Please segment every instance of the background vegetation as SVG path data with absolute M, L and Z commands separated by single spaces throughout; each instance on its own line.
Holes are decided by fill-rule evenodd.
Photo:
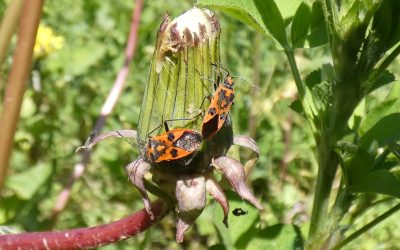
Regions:
M 42 45 L 41 49 L 35 49 L 34 62 L 25 94 L 5 188 L 1 191 L 0 218 L 1 230 L 13 232 L 64 229 L 98 225 L 117 220 L 143 207 L 139 194 L 127 179 L 124 168 L 127 163 L 137 158 L 138 150 L 127 143 L 119 140 L 108 140 L 95 148 L 91 162 L 81 179 L 74 184 L 68 205 L 55 221 L 52 211 L 58 197 L 80 157 L 74 150 L 85 142 L 100 111 L 102 105 L 123 62 L 134 0 L 105 1 L 87 0 L 54 1 L 50 0 L 45 2 L 38 38 Z M 257 211 L 237 199 L 234 194 L 229 193 L 232 202 L 231 207 L 246 207 L 250 214 L 240 217 L 231 216 L 229 232 L 222 227 L 220 210 L 212 201 L 187 235 L 182 246 L 175 242 L 175 219 L 172 213 L 157 225 L 138 236 L 113 245 L 106 246 L 101 249 L 172 249 L 176 248 L 205 249 L 209 246 L 219 247 L 233 245 L 240 248 L 242 240 L 260 223 L 265 227 L 281 223 L 298 225 L 303 235 L 307 235 L 314 192 L 317 161 L 314 153 L 316 148 L 310 128 L 302 116 L 292 111 L 289 107 L 296 98 L 296 88 L 286 57 L 274 46 L 273 42 L 248 26 L 222 13 L 216 12 L 221 22 L 221 54 L 223 65 L 233 73 L 259 86 L 260 93 L 238 78 L 236 86 L 237 97 L 231 112 L 235 134 L 247 134 L 254 138 L 260 147 L 261 155 L 259 161 L 249 177 L 255 193 L 267 207 L 259 220 Z M 191 1 L 146 1 L 141 16 L 136 54 L 132 62 L 126 86 L 112 115 L 108 118 L 104 130 L 136 128 L 150 61 L 154 49 L 157 31 L 163 15 L 168 11 L 173 17 L 193 6 Z M 400 214 L 395 214 L 359 239 L 348 245 L 347 249 L 394 249 L 399 248 L 400 232 L 396 230 Z M 302 79 L 319 65 L 331 63 L 328 46 L 324 45 L 311 49 L 298 49 L 295 54 Z M 384 200 L 359 215 L 354 207 L 346 221 L 352 231 L 352 224 L 363 225 L 393 206 L 395 202 L 392 197 L 381 195 L 366 195 L 365 200 Z M 361 116 L 376 111 L 379 103 L 390 101 L 397 103 L 400 96 L 400 84 L 390 84 L 368 95 L 365 101 L 357 109 Z M 0 90 L 2 101 L 6 79 L 11 63 L 11 52 L 1 69 Z M 278 232 L 267 237 L 268 244 L 281 244 Z M 398 80 L 399 72 L 399 59 L 389 68 Z M 295 234 L 290 228 L 275 226 L 277 231 Z M 0 13 L 4 13 L 7 1 L 1 0 Z M 399 112 L 400 105 L 391 104 L 392 112 Z M 340 186 L 338 178 L 334 188 Z

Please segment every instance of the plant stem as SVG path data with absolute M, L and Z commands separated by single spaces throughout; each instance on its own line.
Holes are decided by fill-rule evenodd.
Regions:
M 335 246 L 331 250 L 336 250 L 340 249 L 361 235 L 387 218 L 399 210 L 400 210 L 400 203 L 395 206 L 369 223 L 364 226 L 349 236 L 344 239 Z
M 7 49 L 9 45 L 11 37 L 14 31 L 21 13 L 24 2 L 24 0 L 13 0 L 15 1 L 10 1 L 4 14 L 4 16 L 1 22 L 0 31 L 0 65 L 2 65 L 7 54 Z
M 33 49 L 35 41 L 42 10 L 43 0 L 31 0 L 29 1 L 25 1 L 23 8 L 23 12 L 20 18 L 18 37 L 16 47 L 14 51 L 14 59 L 8 80 L 5 92 L 3 106 L 3 112 L 0 118 L 0 191 L 4 182 L 7 171 L 13 145 L 13 140 L 17 125 L 23 97 L 26 85 L 32 60 Z
M 295 59 L 293 50 L 285 50 L 285 53 L 288 59 L 289 64 L 294 78 L 295 82 L 299 95 L 299 97 L 302 103 L 303 103 L 304 98 L 305 94 L 305 88 L 300 76 L 300 75 Z
M 315 136 L 318 148 L 318 173 L 317 180 L 310 226 L 309 239 L 312 244 L 311 249 L 318 249 L 324 241 L 329 235 L 326 235 L 329 223 L 328 222 L 328 208 L 331 190 L 338 165 L 338 157 L 331 147 L 330 135 L 320 131 L 323 135 L 320 137 Z M 307 103 L 306 93 L 306 89 L 301 79 L 300 74 L 295 61 L 293 50 L 285 50 L 298 91 L 301 102 L 305 113 L 315 135 L 316 129 L 312 121 L 313 115 L 310 109 L 311 106 Z M 325 128 L 319 128 L 323 130 Z
M 327 139 L 323 139 L 321 142 L 318 142 L 318 160 L 319 164 L 317 180 L 310 225 L 309 236 L 309 240 L 311 244 L 311 249 L 320 249 L 322 245 L 329 235 L 329 228 L 330 222 L 328 209 L 331 191 L 334 179 L 337 169 L 339 161 L 335 152 L 331 150 Z
M 138 36 L 138 28 L 143 5 L 143 0 L 136 0 L 132 14 L 131 27 L 125 51 L 125 61 L 116 78 L 112 88 L 102 108 L 99 116 L 93 128 L 96 133 L 99 133 L 102 129 L 108 116 L 111 114 L 125 85 L 129 70 L 130 63 L 135 53 Z M 59 195 L 55 206 L 53 210 L 52 217 L 55 222 L 58 216 L 64 209 L 68 202 L 73 184 L 77 180 L 82 176 L 88 163 L 89 163 L 91 154 L 89 150 L 85 150 L 82 154 L 81 161 L 75 164 L 73 172 L 64 188 Z
M 323 1 L 322 2 L 325 19 L 327 22 L 327 29 L 331 32 L 329 32 L 331 36 L 330 39 L 337 39 L 338 37 L 338 33 L 337 29 L 338 25 L 337 26 L 338 20 L 338 16 L 336 4 L 333 0 L 325 0 Z
M 317 130 L 314 123 L 313 124 L 314 116 L 312 109 L 313 105 L 309 103 L 309 98 L 306 97 L 307 91 L 306 87 L 304 84 L 301 78 L 296 62 L 294 55 L 294 53 L 292 49 L 285 49 L 285 53 L 288 59 L 289 64 L 293 75 L 298 92 L 298 96 L 301 102 L 304 112 L 311 127 L 311 129 L 314 135 L 316 134 Z
M 93 227 L 76 229 L 54 232 L 38 232 L 9 235 L 4 235 L 0 236 L 0 248 L 4 250 L 13 249 L 82 249 L 93 248 L 125 239 L 144 231 L 166 215 L 168 211 L 168 206 L 161 199 L 152 204 L 152 211 L 155 217 L 155 220 L 151 220 L 145 209 L 143 209 L 123 219 L 107 224 Z
M 330 139 L 331 135 L 323 132 L 325 131 L 320 131 L 321 137 L 315 136 L 316 141 L 318 148 L 318 173 L 317 180 L 310 226 L 309 239 L 311 243 L 311 249 L 319 249 L 329 235 L 327 234 L 329 225 L 328 216 L 328 208 L 331 190 L 339 161 L 337 156 L 331 147 L 333 144 Z M 301 79 L 295 60 L 293 50 L 285 50 L 294 78 L 303 107 L 305 113 L 315 135 L 316 129 L 312 121 L 313 115 L 310 109 L 311 106 L 307 103 L 306 93 L 306 89 Z M 324 130 L 324 128 L 320 128 L 320 130 Z

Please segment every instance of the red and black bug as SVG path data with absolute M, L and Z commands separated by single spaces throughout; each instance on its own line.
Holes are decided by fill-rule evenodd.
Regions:
M 211 99 L 210 104 L 205 114 L 202 125 L 202 134 L 205 139 L 208 139 L 217 133 L 221 128 L 225 122 L 229 114 L 229 111 L 234 102 L 234 98 L 235 98 L 233 86 L 234 84 L 233 79 L 228 73 L 224 80 L 220 83 L 216 89 L 214 94 Z
M 166 121 L 164 121 L 165 133 L 149 138 L 146 145 L 145 156 L 146 160 L 151 163 L 158 163 L 181 159 L 194 153 L 199 147 L 202 141 L 202 135 L 198 132 L 194 130 L 183 128 L 178 128 L 170 130 L 169 129 Z

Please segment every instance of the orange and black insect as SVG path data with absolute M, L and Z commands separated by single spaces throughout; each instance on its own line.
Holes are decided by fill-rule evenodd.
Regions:
M 204 117 L 202 125 L 202 134 L 205 139 L 208 139 L 217 133 L 221 128 L 225 122 L 229 114 L 229 111 L 234 102 L 234 98 L 235 98 L 233 86 L 234 84 L 233 79 L 228 73 L 224 80 L 220 83 L 216 89 L 214 94 L 211 99 L 210 104 Z
M 175 160 L 181 159 L 194 153 L 199 147 L 202 141 L 202 136 L 198 131 L 182 128 L 178 128 L 169 130 L 168 126 L 166 122 L 164 122 L 165 129 L 166 133 L 149 138 L 146 147 L 145 156 L 147 160 L 151 163 L 158 163 Z

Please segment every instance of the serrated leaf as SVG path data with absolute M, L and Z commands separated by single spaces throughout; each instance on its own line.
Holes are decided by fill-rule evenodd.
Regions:
M 277 6 L 273 0 L 199 0 L 198 4 L 223 11 L 262 32 L 275 41 L 275 45 L 280 49 L 283 47 L 288 46 L 285 28 L 285 24 L 282 16 Z M 292 4 L 296 4 L 297 1 L 292 1 Z
M 378 170 L 370 173 L 364 176 L 355 183 L 350 185 L 349 189 L 351 192 L 366 193 L 376 193 L 388 195 L 400 198 L 400 181 L 393 173 L 386 170 Z
M 22 199 L 27 200 L 31 198 L 39 189 L 50 176 L 52 169 L 50 165 L 40 164 L 40 165 L 30 168 L 27 170 L 18 174 L 12 175 L 8 178 L 6 182 L 6 186 L 11 189 Z
M 383 145 L 395 142 L 400 140 L 399 123 L 400 125 L 400 113 L 395 113 L 386 116 L 382 118 L 370 129 L 361 137 L 360 144 L 362 148 L 367 149 L 373 141 L 377 141 L 379 145 Z
M 312 88 L 312 92 L 314 104 L 316 108 L 319 112 L 325 112 L 327 107 L 331 101 L 331 97 L 332 95 L 330 85 L 329 83 L 325 81 L 321 83 L 316 85 Z
M 305 89 L 307 90 L 305 95 L 304 98 L 303 108 L 306 115 L 306 116 L 310 116 L 311 119 L 313 119 L 313 122 L 316 126 L 318 122 L 317 118 L 319 114 L 314 102 L 314 97 L 312 94 L 312 88 L 317 85 L 321 83 L 322 79 L 322 76 L 321 69 L 317 69 L 306 76 L 305 81 L 304 81 L 307 88 Z M 315 130 L 312 132 L 317 132 L 316 129 L 312 129 Z
M 295 112 L 304 117 L 305 117 L 304 110 L 302 106 L 301 101 L 297 99 L 298 100 L 293 101 L 289 107 L 290 108 Z
M 292 46 L 296 48 L 303 47 L 305 39 L 308 33 L 309 27 L 310 29 L 311 19 L 311 11 L 310 7 L 306 4 L 305 3 L 301 3 L 301 4 L 297 10 L 293 19 L 291 30 L 291 38 Z
M 308 88 L 311 89 L 316 85 L 322 82 L 321 69 L 317 69 L 308 74 L 305 79 L 305 83 Z
M 300 250 L 304 249 L 304 241 L 299 228 L 294 225 L 277 224 L 266 228 L 260 231 L 256 237 L 251 241 L 246 250 L 272 249 L 293 250 Z

